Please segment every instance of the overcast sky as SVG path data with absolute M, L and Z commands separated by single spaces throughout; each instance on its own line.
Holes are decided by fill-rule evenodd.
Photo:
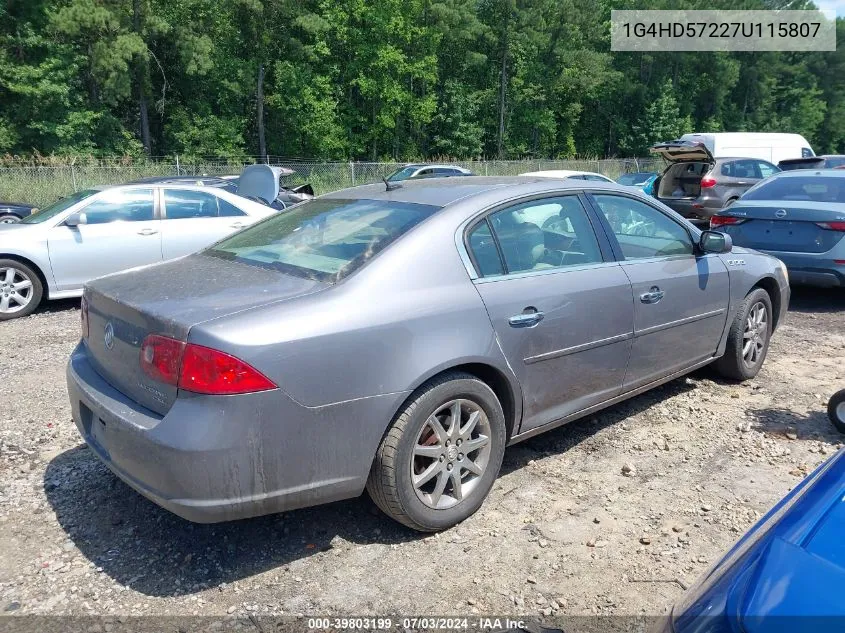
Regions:
M 845 0 L 813 0 L 819 9 L 825 9 L 836 10 L 838 17 L 845 17 Z

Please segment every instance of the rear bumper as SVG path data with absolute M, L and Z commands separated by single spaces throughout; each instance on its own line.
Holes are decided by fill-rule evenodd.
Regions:
M 165 417 L 154 414 L 113 388 L 91 367 L 84 344 L 78 346 L 67 365 L 67 382 L 74 422 L 87 445 L 120 479 L 153 502 L 190 521 L 206 523 L 240 519 L 330 502 L 359 495 L 363 490 L 377 444 L 403 394 L 365 398 L 351 402 L 313 408 L 303 407 L 278 390 L 240 396 L 180 396 Z
M 790 283 L 797 285 L 810 285 L 824 287 L 845 287 L 845 265 L 836 263 L 829 253 L 814 254 L 767 251 L 762 251 L 783 261 L 789 271 Z

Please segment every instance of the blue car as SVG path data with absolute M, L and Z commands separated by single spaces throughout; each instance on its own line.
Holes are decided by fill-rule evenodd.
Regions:
M 665 633 L 829 633 L 845 631 L 845 537 L 845 448 L 819 467 L 798 485 L 738 541 L 716 565 L 693 586 L 660 625 L 659 630 Z
M 654 184 L 659 174 L 652 172 L 636 172 L 621 175 L 616 181 L 619 184 L 636 188 L 642 191 L 647 195 L 654 196 Z
M 845 287 L 845 188 L 845 170 L 798 170 L 778 173 L 750 189 L 736 202 L 711 218 L 711 228 L 728 233 L 733 240 L 733 244 L 766 252 L 782 260 L 787 267 L 792 282 L 827 287 Z

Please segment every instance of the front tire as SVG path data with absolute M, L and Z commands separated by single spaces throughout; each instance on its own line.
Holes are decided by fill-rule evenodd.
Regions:
M 505 420 L 501 405 L 490 387 L 474 376 L 461 372 L 450 372 L 433 380 L 418 390 L 407 405 L 395 418 L 377 451 L 367 483 L 367 489 L 372 499 L 383 512 L 395 520 L 418 531 L 433 532 L 453 527 L 477 511 L 493 486 L 502 462 L 506 441 Z
M 841 433 L 845 433 L 845 388 L 832 396 L 828 404 L 828 415 L 835 428 Z
M 0 224 L 7 224 L 16 223 L 20 221 L 19 217 L 13 214 L 0 214 Z
M 39 276 L 28 266 L 16 260 L 0 259 L 0 321 L 8 320 L 29 315 L 37 308 L 43 298 L 43 287 Z
M 749 293 L 739 308 L 729 331 L 725 354 L 715 362 L 715 369 L 726 378 L 742 381 L 754 378 L 760 370 L 766 357 L 772 332 L 772 309 L 770 297 L 764 289 L 756 288 Z

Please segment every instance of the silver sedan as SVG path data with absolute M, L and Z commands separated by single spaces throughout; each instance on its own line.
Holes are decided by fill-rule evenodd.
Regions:
M 625 186 L 571 179 L 477 177 L 415 180 L 353 188 L 311 200 L 182 259 L 94 281 L 86 286 L 82 312 L 82 340 L 67 366 L 68 387 L 74 422 L 90 448 L 124 481 L 160 505 L 188 519 L 206 522 L 243 518 L 356 496 L 366 488 L 382 511 L 417 530 L 443 530 L 476 512 L 494 484 L 506 446 L 561 425 L 711 363 L 724 375 L 739 380 L 755 377 L 764 362 L 771 336 L 786 311 L 790 292 L 782 263 L 769 256 L 733 247 L 725 234 L 699 230 L 660 203 Z
M 0 321 L 27 315 L 34 311 L 43 299 L 56 299 L 81 296 L 84 283 L 99 276 L 182 256 L 201 249 L 232 233 L 276 212 L 272 208 L 216 188 L 178 185 L 158 186 L 147 184 L 83 190 L 60 200 L 15 224 L 0 224 Z

